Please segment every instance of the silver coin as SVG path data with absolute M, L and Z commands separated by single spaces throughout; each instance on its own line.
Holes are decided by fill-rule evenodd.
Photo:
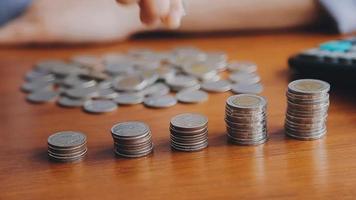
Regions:
M 290 83 L 289 83 L 288 87 L 289 89 L 298 93 L 305 94 L 325 93 L 329 91 L 330 89 L 330 84 L 324 81 L 313 79 L 302 79 L 294 81 Z
M 43 60 L 35 64 L 35 69 L 39 71 L 43 71 L 49 73 L 50 71 L 51 73 L 54 68 L 56 68 L 60 67 L 67 64 L 64 61 L 60 60 Z
M 77 99 L 71 98 L 64 96 L 63 96 L 59 98 L 57 102 L 58 104 L 59 105 L 65 107 L 79 107 L 83 106 L 83 105 L 85 101 L 84 99 Z
M 138 91 L 143 89 L 147 86 L 147 82 L 145 78 L 144 80 L 144 77 L 138 74 L 131 74 L 133 75 L 122 76 L 115 79 L 114 78 L 113 85 L 114 89 L 118 91 Z
M 177 104 L 177 99 L 174 97 L 170 95 L 165 95 L 163 96 L 154 96 L 148 97 L 144 99 L 144 105 L 149 107 L 156 108 L 165 108 L 173 106 Z
M 263 91 L 263 87 L 260 83 L 252 84 L 236 83 L 237 84 L 233 84 L 231 87 L 232 92 L 239 94 L 258 94 L 262 92 Z
M 149 131 L 149 127 L 146 123 L 137 121 L 126 121 L 128 122 L 123 122 L 116 124 L 112 127 L 111 132 L 112 134 L 118 137 L 122 137 L 127 138 L 125 137 L 133 138 L 131 137 L 137 138 L 135 137 L 146 135 Z
M 85 99 L 86 98 L 97 97 L 98 95 L 98 89 L 95 87 L 86 87 L 84 88 L 80 87 L 76 87 L 65 91 L 65 94 L 70 97 L 73 98 Z
M 46 90 L 40 90 L 32 93 L 27 96 L 27 100 L 34 103 L 43 103 L 47 102 L 54 101 L 58 94 L 56 91 Z
M 198 103 L 203 102 L 207 100 L 208 100 L 208 95 L 206 92 L 199 90 L 182 90 L 176 94 L 176 98 L 177 98 L 179 102 L 188 103 Z
M 116 103 L 110 100 L 104 100 L 98 99 L 100 100 L 89 100 L 85 102 L 83 106 L 84 110 L 90 113 L 103 113 L 115 111 L 118 107 Z
M 114 99 L 118 97 L 120 95 L 117 92 L 110 88 L 105 88 L 107 89 L 99 89 L 98 92 L 98 97 L 96 98 L 105 99 Z
M 145 96 L 160 96 L 167 95 L 170 91 L 169 87 L 166 85 L 162 83 L 157 83 L 155 84 L 154 84 L 146 88 L 142 91 Z
M 234 72 L 239 72 L 254 73 L 257 69 L 257 65 L 255 63 L 248 61 L 233 61 L 229 63 L 227 67 L 229 71 Z
M 130 105 L 139 104 L 143 102 L 144 98 L 144 96 L 140 94 L 136 93 L 122 93 L 124 94 L 119 94 L 114 100 L 116 103 L 126 105 Z
M 187 130 L 195 129 L 199 129 L 203 127 L 207 126 L 208 120 L 204 115 L 193 113 L 184 113 L 174 116 L 171 120 L 171 122 L 170 122 L 172 126 L 178 129 L 189 129 Z
M 83 133 L 75 131 L 62 131 L 51 135 L 48 139 L 48 144 L 54 147 L 63 148 L 71 148 L 79 146 L 84 144 L 85 142 L 86 144 L 86 137 Z
M 257 74 L 253 73 L 244 73 L 240 72 L 238 73 L 234 73 L 229 75 L 229 79 L 234 82 L 236 83 L 253 84 L 258 83 L 260 81 L 260 77 Z
M 251 94 L 238 94 L 240 95 L 236 95 L 230 96 L 227 100 L 227 104 L 231 106 L 231 107 L 242 108 L 250 109 L 253 108 L 260 108 L 266 105 L 267 103 L 265 99 L 265 98 L 262 97 L 257 95 Z
M 195 78 L 191 76 L 182 75 L 178 75 L 170 79 L 166 80 L 166 82 L 170 87 L 175 88 L 180 88 L 180 89 L 184 88 L 191 87 L 198 84 L 198 80 Z
M 54 86 L 52 82 L 42 81 L 34 81 L 32 82 L 27 82 L 25 83 L 21 86 L 21 90 L 24 92 L 34 92 L 40 90 L 48 89 L 52 89 Z
M 100 58 L 97 57 L 93 55 L 77 55 L 71 58 L 72 63 L 73 62 L 86 67 L 92 67 L 97 65 L 101 63 L 101 62 Z
M 230 90 L 231 88 L 231 83 L 229 81 L 225 80 L 219 80 L 217 81 L 211 81 L 205 82 L 201 84 L 201 88 L 206 91 L 211 92 L 226 92 Z
M 83 88 L 88 87 L 92 87 L 96 85 L 96 81 L 92 80 L 84 79 L 79 78 L 77 75 L 69 75 L 71 76 L 67 76 L 62 82 L 62 84 L 66 87 L 81 87 Z

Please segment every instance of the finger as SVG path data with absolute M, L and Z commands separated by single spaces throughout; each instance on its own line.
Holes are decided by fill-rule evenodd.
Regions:
M 159 18 L 159 12 L 158 7 L 155 0 L 142 0 L 139 2 L 140 10 L 140 18 L 142 22 L 148 25 L 151 25 L 156 24 Z
M 0 44 L 17 44 L 33 42 L 38 40 L 41 36 L 40 29 L 33 23 L 22 18 L 19 18 L 12 21 L 0 29 Z
M 182 0 L 171 0 L 170 5 L 170 11 L 168 15 L 162 19 L 162 20 L 166 26 L 172 29 L 178 28 L 179 27 L 181 22 L 181 18 L 185 15 L 185 11 L 184 9 Z
M 138 0 L 116 0 L 117 2 L 121 4 L 126 4 L 124 5 L 128 4 L 132 4 L 137 3 L 140 1 Z

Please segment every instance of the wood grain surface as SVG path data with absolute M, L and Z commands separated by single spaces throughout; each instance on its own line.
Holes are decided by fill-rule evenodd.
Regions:
M 343 91 L 332 88 L 331 101 L 328 120 L 328 132 L 325 138 L 314 141 L 299 141 L 287 138 L 283 132 L 284 117 L 286 106 L 285 90 L 290 79 L 287 63 L 288 56 L 299 51 L 316 45 L 321 42 L 339 37 L 335 35 L 324 35 L 316 33 L 283 33 L 279 34 L 248 34 L 186 38 L 140 39 L 109 45 L 72 47 L 0 48 L 0 199 L 242 199 L 266 198 L 297 199 L 314 199 L 318 198 L 341 199 L 354 199 L 356 194 L 356 97 L 350 93 L 355 91 Z M 126 107 L 122 106 L 115 112 L 109 114 L 97 115 L 86 114 L 79 109 L 64 109 L 52 103 L 40 105 L 31 104 L 25 101 L 25 94 L 18 89 L 23 82 L 23 77 L 33 63 L 41 59 L 52 58 L 66 58 L 80 53 L 100 55 L 109 52 L 126 50 L 135 47 L 146 47 L 158 50 L 165 50 L 178 45 L 193 45 L 206 50 L 219 50 L 226 51 L 231 59 L 243 59 L 255 61 L 260 66 L 258 70 L 265 88 L 263 94 L 268 100 L 268 131 L 270 138 L 266 144 L 255 146 L 234 146 L 227 143 L 225 134 L 224 113 L 225 100 L 232 93 L 210 94 L 207 102 L 195 105 L 179 104 L 169 109 L 148 109 L 141 105 Z M 209 119 L 209 147 L 203 151 L 192 153 L 173 152 L 170 148 L 168 127 L 170 118 L 179 113 L 196 112 L 207 115 Z M 149 124 L 152 131 L 155 148 L 154 153 L 150 156 L 138 159 L 130 159 L 116 158 L 112 152 L 113 142 L 109 131 L 114 123 L 127 120 L 141 120 Z M 46 153 L 48 135 L 61 130 L 77 130 L 86 133 L 88 137 L 88 156 L 83 162 L 72 164 L 61 164 L 49 162 Z

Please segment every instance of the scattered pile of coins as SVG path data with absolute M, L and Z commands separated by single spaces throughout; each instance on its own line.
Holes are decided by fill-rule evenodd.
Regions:
M 176 150 L 189 152 L 202 150 L 208 146 L 208 119 L 204 116 L 200 114 L 190 113 L 183 113 L 185 114 L 180 114 L 172 118 L 170 124 L 170 129 L 171 147 Z
M 145 156 L 149 154 L 153 151 L 153 146 L 151 133 L 150 129 L 148 125 L 142 122 L 134 121 L 125 122 L 119 123 L 113 126 L 111 130 L 112 135 L 114 142 L 114 151 L 116 155 L 129 158 L 134 158 L 141 157 Z
M 208 100 L 208 92 L 214 93 L 231 91 L 235 93 L 252 93 L 257 94 L 262 92 L 262 86 L 259 82 L 260 78 L 256 72 L 257 67 L 255 63 L 244 61 L 232 61 L 228 64 L 227 55 L 223 52 L 205 52 L 193 47 L 180 47 L 166 52 L 157 52 L 147 49 L 137 49 L 129 50 L 126 54 L 120 53 L 113 53 L 98 57 L 90 55 L 82 55 L 73 57 L 70 61 L 56 60 L 46 60 L 36 63 L 34 69 L 26 74 L 25 78 L 26 82 L 20 87 L 23 91 L 29 93 L 27 100 L 34 103 L 41 103 L 55 101 L 61 106 L 69 108 L 76 107 L 82 107 L 87 113 L 103 113 L 115 111 L 119 105 L 131 105 L 143 103 L 146 107 L 157 108 L 165 108 L 173 106 L 178 102 L 187 103 L 199 103 Z M 221 79 L 221 72 L 228 69 L 230 73 L 228 80 Z M 177 92 L 176 96 L 170 92 Z
M 58 132 L 48 137 L 48 155 L 50 159 L 55 161 L 62 162 L 71 162 L 78 161 L 82 160 L 85 156 L 87 152 L 86 141 L 86 137 L 83 133 L 71 131 L 61 131 L 63 132 Z
M 234 144 L 247 145 L 256 145 L 261 144 L 266 142 L 268 138 L 267 132 L 266 119 L 266 109 L 267 103 L 264 97 L 251 94 L 242 94 L 229 97 L 226 102 L 225 115 L 225 119 L 227 131 L 228 140 Z
M 324 136 L 327 132 L 326 128 L 326 124 L 327 115 L 329 104 L 329 95 L 330 85 L 326 82 L 320 80 L 310 79 L 302 79 L 291 82 L 288 86 L 287 94 L 287 109 L 285 123 L 285 134 L 296 139 L 305 140 L 311 140 L 318 139 Z

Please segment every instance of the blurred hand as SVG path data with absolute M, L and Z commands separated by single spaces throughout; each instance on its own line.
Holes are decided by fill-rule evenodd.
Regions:
M 118 3 L 125 4 L 133 4 L 137 3 L 140 8 L 140 15 L 141 21 L 149 25 L 156 25 L 160 21 L 169 28 L 179 28 L 181 19 L 185 14 L 185 12 L 183 4 L 183 0 L 117 0 Z
M 11 21 L 0 29 L 0 44 L 44 43 L 49 42 L 64 42 L 68 43 L 95 42 L 111 41 L 116 40 L 121 40 L 125 39 L 135 32 L 143 30 L 144 27 L 138 18 L 139 12 L 137 6 L 120 6 L 113 0 L 33 0 L 33 2 L 23 15 Z

